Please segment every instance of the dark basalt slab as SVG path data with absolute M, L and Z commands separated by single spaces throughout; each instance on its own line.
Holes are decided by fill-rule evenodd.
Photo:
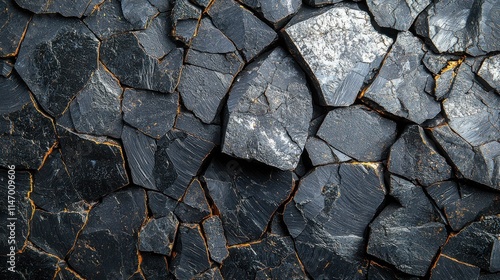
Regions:
M 112 35 L 122 33 L 126 31 L 133 30 L 134 28 L 132 24 L 129 21 L 125 20 L 124 15 L 122 11 L 121 4 L 119 0 L 104 0 L 96 9 L 92 9 L 88 14 L 83 20 L 83 21 L 89 28 L 97 36 L 102 40 L 107 38 Z
M 141 46 L 145 49 L 147 53 L 153 57 L 161 60 L 164 57 L 177 47 L 176 46 L 175 41 L 165 32 L 169 32 L 172 28 L 170 20 L 171 20 L 169 13 L 162 13 L 155 17 L 148 26 L 145 30 L 141 30 L 133 32 L 137 37 Z
M 264 50 L 268 46 L 277 39 L 277 35 L 274 30 L 256 17 L 249 11 L 235 1 L 231 0 L 215 0 L 208 11 L 208 13 L 216 27 L 224 33 L 235 45 L 242 54 L 246 61 L 250 61 Z M 260 30 L 257 32 L 254 30 Z
M 385 198 L 385 189 L 383 181 L 382 165 L 374 163 L 350 163 L 348 164 L 332 164 L 318 167 L 301 179 L 297 192 L 292 200 L 287 204 L 284 214 L 284 221 L 290 234 L 294 239 L 297 252 L 306 270 L 311 277 L 318 279 L 364 279 L 366 274 L 365 255 L 364 251 L 365 245 L 364 234 L 368 225 Z
M 406 273 L 418 276 L 425 276 L 440 246 L 446 241 L 447 235 L 445 225 L 441 223 L 439 214 L 429 200 L 421 187 L 403 179 L 395 176 L 391 176 L 390 183 L 390 195 L 396 199 L 397 203 L 392 203 L 385 207 L 384 209 L 370 225 L 370 235 L 367 249 L 367 253 L 394 265 L 399 270 Z
M 491 87 L 495 89 L 498 92 L 500 92 L 500 55 L 496 55 L 485 59 L 482 63 L 477 74 Z
M 474 1 L 467 1 L 450 0 L 446 1 L 437 1 L 420 15 L 417 19 L 415 26 L 416 32 L 420 35 L 427 38 L 436 50 L 440 53 L 460 53 L 465 52 L 471 55 L 476 56 L 500 50 L 500 29 L 496 28 L 500 25 L 500 19 L 498 15 L 500 8 L 496 0 Z
M 2 35 L 0 38 L 0 57 L 9 57 L 14 56 L 17 54 L 20 42 L 31 18 L 31 16 L 27 13 L 14 4 L 14 1 L 10 0 L 2 0 L 0 3 L 0 32 Z
M 220 144 L 221 134 L 221 126 L 214 124 L 207 124 L 203 123 L 192 114 L 187 112 L 180 112 L 177 117 L 174 127 L 187 133 L 188 134 L 218 145 Z
M 23 253 L 16 255 L 16 263 L 15 272 L 7 271 L 3 271 L 7 266 L 2 267 L 2 271 L 0 271 L 6 279 L 53 279 L 54 275 L 56 274 L 58 259 L 51 255 L 47 254 L 36 248 L 32 246 L 27 246 Z M 1 262 L 7 259 L 2 253 Z
M 293 59 L 282 48 L 277 48 L 247 66 L 231 89 L 225 114 L 225 131 L 222 148 L 223 153 L 247 159 L 254 159 L 269 165 L 285 170 L 294 169 L 297 165 L 307 138 L 309 122 L 312 116 L 311 94 L 307 86 L 305 76 Z
M 399 34 L 388 55 L 384 61 L 380 70 L 377 76 L 373 82 L 364 93 L 363 97 L 377 104 L 387 112 L 414 122 L 420 124 L 427 120 L 435 117 L 441 110 L 440 104 L 434 100 L 432 96 L 426 93 L 426 83 L 432 83 L 432 77 L 426 70 L 421 62 L 425 53 L 422 49 L 423 43 L 409 32 L 404 32 Z
M 159 13 L 157 9 L 147 0 L 121 0 L 121 6 L 123 14 L 126 20 L 130 22 L 135 29 L 142 29 L 146 28 L 151 21 L 153 17 Z M 168 0 L 164 2 L 169 2 Z
M 122 147 L 116 142 L 103 137 L 95 137 L 71 132 L 58 126 L 59 141 L 62 157 L 72 184 L 77 190 L 81 197 L 88 202 L 97 200 L 105 195 L 118 189 L 130 183 L 125 169 L 125 160 L 123 156 Z
M 379 26 L 391 28 L 401 31 L 407 31 L 417 17 L 432 1 L 430 0 L 392 0 L 388 1 L 374 0 L 368 0 L 367 4 L 370 11 L 373 15 L 375 20 Z
M 36 14 L 48 14 L 57 13 L 65 17 L 82 17 L 85 12 L 87 8 L 92 2 L 91 0 L 43 0 L 39 1 L 21 0 L 15 0 L 16 3 L 22 8 L 30 11 Z
M 172 18 L 173 24 L 172 35 L 178 40 L 188 45 L 193 37 L 196 36 L 196 32 L 201 18 L 202 12 L 201 8 L 190 2 L 193 1 L 188 0 L 176 0 L 172 12 Z
M 327 115 L 317 133 L 318 137 L 324 140 L 334 148 L 349 156 L 361 161 L 379 161 L 386 158 L 389 147 L 393 144 L 396 139 L 396 122 L 382 117 L 377 113 L 368 109 L 367 107 L 360 105 L 358 106 L 351 106 L 347 108 L 338 108 L 331 111 Z
M 112 73 L 114 73 L 123 84 L 140 89 L 145 89 L 167 93 L 168 92 L 173 92 L 179 78 L 183 57 L 183 50 L 179 48 L 173 49 L 164 57 L 161 60 L 155 57 L 156 51 L 152 52 L 149 48 L 144 48 L 140 43 L 138 36 L 131 33 L 123 33 L 106 39 L 102 42 L 100 50 L 100 59 Z M 165 32 L 163 36 L 168 36 Z M 129 57 L 134 57 L 133 61 Z
M 391 268 L 383 266 L 371 260 L 367 275 L 367 279 L 374 280 L 418 280 L 421 278 L 417 277 L 411 276 L 400 272 Z
M 174 210 L 177 205 L 177 201 L 165 195 L 158 192 L 152 191 L 147 191 L 148 201 L 148 208 L 153 218 L 159 218 L 164 217 L 170 214 Z
M 56 274 L 52 279 L 57 280 L 79 280 L 83 278 L 75 272 L 75 271 L 68 267 L 66 262 L 62 261 L 59 261 L 57 265 L 57 269 Z
M 174 212 L 177 217 L 179 218 L 182 223 L 199 223 L 211 214 L 210 206 L 206 198 L 205 193 L 200 183 L 196 178 L 191 183 L 187 189 L 181 202 L 179 203 Z
M 146 217 L 146 198 L 144 190 L 136 188 L 131 188 L 119 191 L 107 196 L 89 212 L 88 220 L 83 230 L 80 234 L 73 250 L 69 257 L 68 262 L 70 266 L 84 278 L 91 279 L 127 278 L 133 275 L 138 268 L 139 262 L 136 246 L 130 246 L 130 244 L 136 244 L 139 230 Z M 96 266 L 97 263 L 101 264 Z
M 221 272 L 224 279 L 236 279 L 240 278 L 247 279 L 308 279 L 294 250 L 293 240 L 289 237 L 283 237 L 275 235 L 268 235 L 261 240 L 253 243 L 241 245 L 237 245 L 229 247 L 229 256 L 222 264 Z
M 31 220 L 30 229 L 30 234 L 29 239 L 32 243 L 46 252 L 54 255 L 62 259 L 64 259 L 76 241 L 77 235 L 84 225 L 86 217 L 86 213 L 80 212 L 60 212 L 56 213 L 46 212 L 42 210 L 36 210 Z
M 14 67 L 14 60 L 10 59 L 0 59 L 0 75 L 1 75 L 6 78 L 9 78 L 13 71 Z M 1 80 L 4 81 L 0 83 L 3 87 L 3 83 L 5 83 L 5 80 Z M 4 92 L 3 89 L 2 92 Z
M 338 151 L 331 147 L 324 141 L 316 137 L 309 137 L 305 145 L 305 150 L 312 165 L 315 166 L 337 163 L 344 161 L 337 156 Z
M 322 105 L 335 106 L 348 106 L 353 104 L 364 83 L 379 66 L 393 41 L 391 38 L 377 32 L 371 24 L 369 14 L 354 7 L 348 6 L 336 6 L 315 10 L 306 9 L 293 18 L 284 30 L 285 39 L 289 47 L 309 74 L 315 87 L 319 93 L 319 98 Z
M 458 65 L 457 61 L 461 58 L 460 57 L 456 55 L 446 54 L 437 54 L 435 53 L 431 50 L 427 50 L 422 60 L 422 61 L 426 68 L 434 74 L 439 74 L 442 70 L 448 66 L 452 66 L 453 68 L 457 65 Z M 452 63 L 452 65 L 449 64 Z
M 220 268 L 215 267 L 195 276 L 193 279 L 198 280 L 224 280 L 219 269 Z
M 171 213 L 164 217 L 153 219 L 148 220 L 146 224 L 141 228 L 139 235 L 139 244 L 138 246 L 140 251 L 149 252 L 170 256 L 172 251 L 177 230 L 179 223 L 175 215 Z
M 228 257 L 229 253 L 227 247 L 227 242 L 224 233 L 223 225 L 221 219 L 217 216 L 211 216 L 203 221 L 202 225 L 205 238 L 206 238 L 207 246 L 210 254 L 210 258 L 216 262 L 221 263 Z
M 123 116 L 123 120 L 130 125 L 138 129 L 145 134 L 151 137 L 158 139 L 165 135 L 173 127 L 178 107 L 179 97 L 177 93 L 167 94 L 156 92 L 142 90 L 126 89 L 124 92 L 122 104 Z
M 464 227 L 468 223 L 478 220 L 481 216 L 497 214 L 500 209 L 500 194 L 494 192 L 472 187 L 467 185 L 459 185 L 451 181 L 437 183 L 426 188 L 427 192 L 432 198 L 445 215 L 451 227 L 454 231 L 458 231 Z
M 325 5 L 338 3 L 342 1 L 343 0 L 304 0 L 304 4 L 305 3 L 311 6 L 320 7 Z
M 174 249 L 176 253 L 171 262 L 169 268 L 172 273 L 178 280 L 190 279 L 194 276 L 210 268 L 210 262 L 207 248 L 201 232 L 200 226 L 193 224 L 181 224 L 178 231 L 178 240 Z
M 294 183 L 292 172 L 279 170 L 261 165 L 256 166 L 246 162 L 233 160 L 227 157 L 220 156 L 212 161 L 206 171 L 204 177 L 210 196 L 219 210 L 228 244 L 232 245 L 257 240 L 264 232 L 274 212 L 290 195 Z
M 75 95 L 85 88 L 91 77 L 98 67 L 98 53 L 99 41 L 81 20 L 56 17 L 35 16 L 30 24 L 16 61 L 15 68 L 37 99 L 43 109 L 53 116 L 58 117 L 64 112 Z
M 163 279 L 173 279 L 173 277 L 168 270 L 167 261 L 165 256 L 161 255 L 154 254 L 148 253 L 141 253 L 142 260 L 140 266 L 142 273 L 146 279 L 160 280 Z
M 103 135 L 119 138 L 121 134 L 122 126 L 122 121 L 121 102 L 123 89 L 121 88 L 118 80 L 114 77 L 100 65 L 98 69 L 93 74 L 88 82 L 71 103 L 69 108 L 75 129 L 80 133 L 96 135 L 100 136 Z
M 14 74 L 8 77 L 0 76 L 0 99 L 2 102 L 0 105 L 0 114 L 4 115 L 18 111 L 22 109 L 25 105 L 31 101 L 29 91 L 25 84 L 19 76 L 14 72 Z
M 466 279 L 475 280 L 479 279 L 480 273 L 480 268 L 463 262 L 458 261 L 447 256 L 443 254 L 441 254 L 435 266 L 431 271 L 431 275 L 430 279 L 433 280 L 461 279 Z
M 475 222 L 469 225 L 457 234 L 450 237 L 450 238 L 442 250 L 442 253 L 458 261 L 466 263 L 480 267 L 483 270 L 491 272 L 500 272 L 500 259 L 498 256 L 498 237 L 500 233 L 500 215 L 495 216 L 487 216 L 481 219 L 481 221 Z
M 444 157 L 440 155 L 430 140 L 425 134 L 424 130 L 420 126 L 412 125 L 405 128 L 404 132 L 391 148 L 389 158 L 388 168 L 389 172 L 396 174 L 416 182 L 422 185 L 427 186 L 436 182 L 448 180 L 451 176 L 451 168 L 446 161 Z
M 241 2 L 256 11 L 272 24 L 275 29 L 282 27 L 284 23 L 294 15 L 301 8 L 302 1 L 298 0 L 287 0 L 283 1 L 277 0 L 244 0 Z

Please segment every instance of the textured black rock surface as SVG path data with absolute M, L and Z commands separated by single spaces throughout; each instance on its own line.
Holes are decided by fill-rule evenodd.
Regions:
M 0 245 L 0 280 L 79 280 L 86 279 L 147 280 L 192 279 L 205 280 L 306 280 L 500 280 L 500 0 L 35 0 L 0 0 Z

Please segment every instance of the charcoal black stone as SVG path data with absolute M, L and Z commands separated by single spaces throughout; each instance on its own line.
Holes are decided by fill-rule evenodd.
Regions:
M 91 1 L 89 0 L 45 0 L 40 1 L 18 0 L 14 0 L 19 6 L 32 12 L 38 14 L 46 14 L 57 13 L 65 17 L 82 17 Z
M 409 29 L 416 18 L 432 1 L 430 0 L 392 0 L 388 1 L 374 0 L 368 0 L 367 4 L 376 21 L 379 26 L 391 28 L 401 31 L 405 31 Z
M 371 72 L 377 69 L 393 41 L 390 37 L 378 33 L 371 24 L 369 14 L 351 6 L 336 6 L 315 10 L 306 9 L 293 18 L 284 29 L 285 39 L 289 47 L 296 55 L 299 61 L 308 72 L 311 79 L 319 94 L 319 100 L 322 105 L 335 106 L 348 106 L 353 104 L 364 83 L 369 77 Z
M 89 212 L 88 220 L 84 229 L 80 234 L 73 250 L 69 257 L 68 262 L 70 266 L 84 278 L 91 279 L 127 278 L 133 275 L 138 268 L 139 262 L 136 246 L 131 246 L 131 244 L 136 244 L 139 230 L 146 217 L 146 198 L 144 190 L 136 188 L 131 188 L 119 191 L 107 196 Z M 101 264 L 96 266 L 97 263 Z
M 386 111 L 400 117 L 405 118 L 418 124 L 435 117 L 441 110 L 440 104 L 433 99 L 430 95 L 425 92 L 426 83 L 430 80 L 432 80 L 431 76 L 425 69 L 421 62 L 425 53 L 422 49 L 422 42 L 416 37 L 409 32 L 402 32 L 398 36 L 374 81 L 364 93 L 364 98 L 376 103 Z
M 175 124 L 175 128 L 176 128 L 196 137 L 200 138 L 209 142 L 219 145 L 221 137 L 221 126 L 214 124 L 206 124 L 202 122 L 198 119 L 192 114 L 187 112 L 181 112 L 177 117 Z
M 386 158 L 389 147 L 393 144 L 396 139 L 396 122 L 382 117 L 377 113 L 361 105 L 335 109 L 328 113 L 317 133 L 318 136 L 329 144 L 343 153 L 360 161 L 379 161 Z
M 167 55 L 173 50 L 176 49 L 176 45 L 173 39 L 169 36 L 165 36 L 165 32 L 172 29 L 169 13 L 162 13 L 155 17 L 148 26 L 145 30 L 141 30 L 133 32 L 133 33 L 138 39 L 141 46 L 145 49 L 148 54 L 157 59 L 161 59 Z
M 129 166 L 131 171 L 132 181 L 137 185 L 147 188 L 147 189 L 158 190 L 154 181 L 153 174 L 155 163 L 156 141 L 137 130 L 124 125 L 122 136 L 121 137 Z
M 123 115 L 123 119 L 125 122 L 138 129 L 148 136 L 158 139 L 165 135 L 173 127 L 177 111 L 179 97 L 177 93 L 163 94 L 158 92 L 130 89 L 125 89 L 122 103 Z
M 142 261 L 140 265 L 142 272 L 146 279 L 158 280 L 173 279 L 173 277 L 168 270 L 167 260 L 165 256 L 149 253 L 141 253 Z
M 499 246 L 498 239 L 500 232 L 500 218 L 498 214 L 495 216 L 487 216 L 478 221 L 467 226 L 457 234 L 450 237 L 450 238 L 443 248 L 441 253 L 459 261 L 480 267 L 483 270 L 491 272 L 500 272 L 500 259 L 498 253 Z
M 381 265 L 371 260 L 367 275 L 367 279 L 374 280 L 416 280 L 420 279 L 420 278 L 401 273 L 398 271 L 388 267 L 384 266 Z
M 28 246 L 23 253 L 16 255 L 16 263 L 15 272 L 8 271 L 2 272 L 3 276 L 7 279 L 53 279 L 57 269 L 57 265 L 58 259 L 51 255 L 47 254 L 36 248 L 32 246 Z M 2 269 L 7 266 L 3 265 Z M 2 256 L 2 262 L 4 257 Z
M 189 0 L 176 0 L 172 12 L 173 27 L 172 34 L 176 39 L 186 44 L 189 44 L 191 40 L 195 35 L 198 27 L 202 12 L 203 11 Z
M 448 97 L 449 93 L 451 89 L 456 75 L 454 71 L 444 71 L 439 74 L 435 76 L 434 95 L 437 100 L 442 100 Z
M 440 221 L 440 217 L 429 200 L 421 187 L 403 179 L 395 176 L 391 176 L 390 181 L 390 195 L 396 199 L 397 203 L 392 203 L 386 206 L 370 226 L 370 235 L 367 250 L 368 254 L 372 255 L 394 265 L 399 270 L 406 273 L 418 276 L 425 276 L 440 246 L 446 241 L 447 235 L 445 225 Z
M 175 215 L 171 213 L 164 217 L 149 220 L 141 229 L 139 236 L 139 251 L 150 252 L 170 256 L 173 247 L 176 234 L 179 223 Z
M 498 92 L 500 92 L 500 55 L 495 55 L 488 58 L 483 61 L 479 70 L 477 74 L 491 87 L 495 89 Z
M 85 87 L 91 77 L 98 67 L 98 52 L 99 42 L 92 32 L 86 27 L 84 23 L 76 19 L 69 19 L 57 17 L 51 17 L 35 16 L 30 24 L 16 61 L 15 68 L 37 99 L 43 109 L 55 117 L 60 116 L 68 106 L 73 97 Z
M 451 178 L 451 168 L 446 161 L 444 157 L 440 155 L 430 140 L 426 135 L 423 129 L 420 126 L 412 125 L 405 128 L 404 132 L 391 148 L 389 158 L 388 168 L 389 172 L 396 174 L 417 182 L 425 186 Z
M 311 277 L 319 279 L 364 279 L 366 274 L 365 255 L 364 250 L 365 246 L 364 233 L 369 223 L 373 219 L 385 196 L 385 189 L 383 180 L 382 165 L 375 163 L 348 163 L 327 165 L 318 167 L 301 179 L 297 192 L 294 197 L 286 206 L 284 214 L 284 220 L 289 233 L 294 239 L 298 256 Z
M 179 218 L 182 223 L 200 223 L 203 219 L 207 217 L 211 214 L 210 207 L 206 198 L 205 193 L 199 181 L 196 179 L 191 182 L 191 183 L 187 189 L 182 200 L 178 205 L 175 210 L 175 215 Z
M 298 0 L 288 0 L 284 1 L 272 0 L 244 0 L 241 2 L 259 13 L 277 29 L 279 28 L 301 8 L 302 1 Z
M 31 101 L 29 91 L 26 85 L 18 75 L 15 73 L 8 77 L 0 76 L 0 99 L 3 101 L 0 105 L 0 114 L 5 115 L 17 111 L 21 110 L 25 105 Z
M 479 279 L 480 273 L 480 268 L 466 263 L 460 262 L 445 255 L 441 254 L 438 259 L 436 264 L 431 271 L 431 275 L 430 279 L 433 280 L 461 279 L 466 279 L 475 280 Z
M 119 0 L 106 0 L 101 3 L 98 8 L 94 9 L 89 12 L 88 16 L 83 19 L 84 22 L 94 34 L 100 38 L 98 39 L 106 39 L 112 35 L 117 34 L 134 29 L 133 25 L 128 21 L 126 20 L 122 11 L 121 4 Z
M 0 32 L 2 35 L 0 38 L 0 57 L 7 57 L 16 56 L 21 40 L 31 18 L 31 16 L 27 13 L 14 4 L 14 1 L 8 0 L 2 0 L 0 3 Z
M 290 195 L 293 183 L 292 172 L 279 170 L 261 165 L 257 167 L 246 162 L 220 156 L 212 160 L 205 173 L 204 178 L 210 195 L 219 211 L 228 244 L 232 245 L 256 240 L 263 234 L 274 212 Z
M 1 75 L 6 78 L 9 78 L 13 71 L 14 67 L 14 63 L 12 60 L 8 59 L 0 59 L 0 75 Z M 6 80 L 1 80 L 4 82 L 1 82 L 2 86 L 5 81 Z M 2 91 L 3 93 L 3 90 Z
M 177 205 L 177 201 L 165 195 L 158 192 L 152 191 L 147 191 L 148 201 L 148 207 L 154 219 L 155 218 L 159 218 L 167 216 L 171 211 L 172 213 Z
M 225 278 L 223 278 L 219 269 L 220 268 L 215 267 L 195 276 L 193 279 L 198 280 L 222 280 Z
M 274 30 L 256 17 L 249 11 L 240 5 L 236 1 L 230 0 L 215 0 L 208 11 L 208 13 L 212 19 L 215 26 L 220 30 L 236 45 L 237 49 L 241 51 L 246 61 L 249 61 L 262 52 L 270 44 L 277 39 L 277 35 Z M 257 32 L 254 30 L 260 30 Z
M 442 70 L 444 68 L 451 65 L 454 68 L 457 63 L 456 63 L 460 58 L 459 56 L 448 54 L 437 54 L 435 53 L 431 50 L 427 50 L 422 60 L 422 61 L 426 68 L 434 74 L 439 74 Z
M 174 249 L 176 254 L 172 259 L 169 268 L 172 273 L 178 279 L 190 279 L 194 276 L 210 268 L 210 264 L 208 252 L 199 225 L 191 224 L 181 224 L 178 231 L 178 241 Z
M 147 0 L 121 0 L 121 6 L 123 14 L 126 20 L 130 22 L 135 29 L 144 29 L 151 21 L 153 17 L 158 14 L 158 10 Z
M 310 161 L 313 166 L 326 165 L 324 164 L 338 163 L 341 161 L 336 157 L 335 153 L 329 145 L 324 141 L 316 137 L 309 137 L 305 145 L 305 152 L 306 150 Z
M 231 155 L 247 159 L 254 159 L 269 165 L 285 170 L 295 169 L 301 155 L 307 138 L 309 122 L 312 115 L 311 94 L 307 86 L 305 76 L 293 59 L 282 48 L 277 48 L 247 66 L 231 89 L 227 105 L 225 128 L 222 152 Z
M 202 225 L 205 238 L 206 238 L 207 246 L 210 254 L 210 258 L 216 262 L 221 263 L 227 258 L 229 253 L 227 247 L 227 242 L 224 233 L 223 225 L 221 219 L 217 216 L 211 216 L 203 221 Z

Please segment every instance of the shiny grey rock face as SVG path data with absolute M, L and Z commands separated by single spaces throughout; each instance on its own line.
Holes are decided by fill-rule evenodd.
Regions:
M 409 29 L 416 18 L 431 2 L 431 0 L 381 0 L 368 0 L 367 4 L 376 21 L 379 26 L 391 28 L 402 31 L 405 31 Z
M 477 74 L 491 87 L 495 89 L 496 89 L 497 92 L 500 92 L 500 55 L 494 55 L 484 60 Z

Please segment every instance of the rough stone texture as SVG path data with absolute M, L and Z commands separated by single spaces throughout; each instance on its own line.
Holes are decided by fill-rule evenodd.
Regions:
M 425 54 L 422 60 L 426 68 L 434 74 L 439 74 L 442 70 L 444 68 L 449 65 L 450 60 L 451 61 L 457 61 L 461 58 L 459 56 L 448 54 L 437 54 L 432 51 L 433 50 L 428 50 Z
M 104 39 L 112 35 L 122 33 L 122 32 L 132 30 L 133 28 L 132 24 L 129 21 L 125 20 L 122 10 L 120 0 L 106 0 L 101 3 L 98 8 L 91 10 L 88 14 L 88 16 L 83 19 L 84 23 L 101 39 Z
M 303 1 L 309 5 L 318 7 L 323 6 L 329 4 L 333 4 L 343 1 L 341 0 L 305 0 Z
M 284 30 L 285 38 L 289 46 L 297 55 L 300 61 L 310 74 L 313 83 L 320 95 L 320 101 L 323 105 L 336 106 L 347 106 L 353 104 L 362 86 L 372 71 L 379 67 L 380 63 L 394 40 L 377 32 L 371 24 L 369 14 L 355 8 L 340 6 L 335 6 L 321 9 L 317 11 L 304 10 L 302 14 L 298 14 L 287 26 Z
M 271 28 L 261 21 L 250 12 L 233 0 L 215 0 L 211 6 L 208 12 L 215 26 L 225 34 L 235 45 L 239 51 L 241 51 L 246 61 L 249 61 L 259 54 L 277 38 L 277 34 Z M 254 30 L 259 30 L 258 32 L 254 32 Z
M 480 221 L 470 224 L 457 234 L 451 237 L 443 248 L 441 253 L 459 261 L 480 267 L 483 270 L 491 272 L 500 272 L 500 259 L 498 255 L 499 244 L 498 240 L 498 236 L 500 233 L 500 215 L 495 216 L 487 216 L 481 219 Z
M 141 270 L 146 279 L 172 279 L 172 276 L 168 270 L 167 263 L 165 256 L 155 254 L 145 253 L 141 253 L 142 261 L 140 265 L 141 266 Z
M 203 230 L 207 243 L 208 249 L 210 253 L 210 258 L 216 262 L 221 263 L 227 258 L 229 253 L 227 247 L 227 242 L 224 233 L 223 225 L 221 219 L 217 216 L 212 216 L 203 221 Z
M 122 102 L 123 118 L 124 122 L 138 129 L 145 134 L 151 137 L 158 139 L 162 137 L 173 127 L 178 107 L 179 97 L 177 93 L 167 94 L 143 90 L 125 89 Z
M 191 40 L 196 34 L 200 18 L 201 18 L 202 10 L 191 2 L 190 0 L 177 0 L 174 5 L 172 13 L 172 17 L 173 25 L 172 35 L 178 40 L 186 44 L 189 44 Z
M 417 277 L 411 276 L 402 273 L 389 267 L 383 266 L 371 260 L 367 275 L 367 279 L 374 280 L 418 280 L 421 278 Z
M 18 255 L 16 259 L 16 263 L 15 272 L 7 271 L 1 271 L 3 275 L 12 279 L 53 279 L 57 269 L 57 265 L 58 259 L 55 257 L 47 254 L 36 248 L 32 246 L 28 246 L 23 253 Z M 2 261 L 6 261 L 6 257 L 2 255 Z
M 370 226 L 370 235 L 368 243 L 367 252 L 372 255 L 394 265 L 398 269 L 406 273 L 418 276 L 424 276 L 431 265 L 434 258 L 440 246 L 446 241 L 447 235 L 446 229 L 444 224 L 440 222 L 440 217 L 429 200 L 421 187 L 398 177 L 391 176 L 390 183 L 390 195 L 395 198 L 398 203 L 392 203 L 386 206 Z
M 171 213 L 169 215 L 156 219 L 152 219 L 147 222 L 141 229 L 139 235 L 139 251 L 152 252 L 159 254 L 170 256 L 172 251 L 177 230 L 179 223 L 175 215 Z
M 418 34 L 427 38 L 436 50 L 440 53 L 446 52 L 453 53 L 458 53 L 465 52 L 474 56 L 481 55 L 486 53 L 500 50 L 500 30 L 498 27 L 500 24 L 500 18 L 497 16 L 500 11 L 500 7 L 497 0 L 473 1 L 445 0 L 447 1 L 437 1 L 428 9 L 418 17 L 415 28 Z
M 425 69 L 421 62 L 425 53 L 422 49 L 422 43 L 418 38 L 413 36 L 410 32 L 399 33 L 396 41 L 392 47 L 381 68 L 376 78 L 364 94 L 364 98 L 374 102 L 380 106 L 387 112 L 414 122 L 420 124 L 427 120 L 435 117 L 441 110 L 440 104 L 433 99 L 430 95 L 425 92 L 426 84 L 433 79 Z
M 203 123 L 192 114 L 185 112 L 180 112 L 177 117 L 175 127 L 176 128 L 194 136 L 215 144 L 218 145 L 220 144 L 221 134 L 221 126 L 214 124 L 207 124 Z
M 298 0 L 284 0 L 286 1 L 278 0 L 242 0 L 242 3 L 246 5 L 259 13 L 277 29 L 279 28 L 301 8 L 302 1 Z
M 165 195 L 158 192 L 152 191 L 147 191 L 148 201 L 148 208 L 153 218 L 159 218 L 164 217 L 170 214 L 174 210 L 177 205 L 177 201 Z
M 377 113 L 368 109 L 367 107 L 361 105 L 359 106 L 353 106 L 346 108 L 341 108 L 335 109 L 329 112 L 318 131 L 317 135 L 324 140 L 334 148 L 339 150 L 343 153 L 360 161 L 379 161 L 386 158 L 389 147 L 393 144 L 396 139 L 396 123 L 388 119 L 382 117 Z
M 282 171 L 274 169 L 261 165 L 257 168 L 246 162 L 233 160 L 229 158 L 220 156 L 212 161 L 204 175 L 204 180 L 206 184 L 210 195 L 218 209 L 220 214 L 228 244 L 232 245 L 257 240 L 264 232 L 273 214 L 280 205 L 287 199 L 291 192 L 293 182 L 292 173 L 288 171 Z
M 92 75 L 98 68 L 98 48 L 99 42 L 92 32 L 80 21 L 76 19 L 68 19 L 57 17 L 51 17 L 35 16 L 30 23 L 24 40 L 21 46 L 15 68 L 37 99 L 43 109 L 55 117 L 60 116 L 67 107 L 72 98 L 85 87 Z
M 343 161 L 337 157 L 334 149 L 329 146 L 326 142 L 318 138 L 314 137 L 309 137 L 307 141 L 305 146 L 305 150 L 307 153 L 312 165 L 315 166 L 324 165 L 334 163 L 339 163 Z
M 0 57 L 8 57 L 16 55 L 19 47 L 20 42 L 31 18 L 29 14 L 22 10 L 17 7 L 12 0 L 2 0 L 0 3 L 0 34 L 3 34 L 0 38 Z
M 11 59 L 0 59 L 0 75 L 1 75 L 6 78 L 9 78 L 13 71 L 14 65 L 14 61 Z M 2 84 L 3 86 L 3 81 Z
M 182 223 L 199 223 L 211 214 L 210 207 L 206 198 L 205 193 L 201 185 L 200 181 L 196 179 L 191 182 L 188 188 L 187 188 L 181 203 L 178 204 L 175 210 L 175 215 L 179 218 Z
M 336 164 L 317 167 L 310 173 L 301 179 L 297 192 L 292 200 L 287 204 L 284 214 L 284 220 L 290 234 L 294 239 L 297 253 L 309 275 L 316 279 L 364 279 L 366 272 L 364 264 L 364 250 L 365 246 L 364 233 L 366 228 L 375 215 L 385 196 L 385 190 L 381 165 L 372 163 L 355 163 L 353 164 Z
M 225 128 L 222 151 L 227 154 L 247 159 L 253 159 L 284 170 L 294 169 L 298 163 L 307 138 L 307 130 L 312 114 L 311 94 L 307 86 L 304 74 L 290 56 L 283 49 L 278 48 L 247 66 L 232 88 L 227 105 Z
M 466 263 L 460 262 L 449 257 L 445 255 L 441 254 L 435 266 L 432 270 L 430 280 L 466 279 L 470 279 L 472 280 L 479 279 L 480 272 L 480 268 Z
M 391 28 L 401 31 L 405 31 L 409 29 L 416 18 L 431 2 L 431 0 L 391 0 L 387 1 L 377 0 L 368 0 L 367 4 L 376 21 L 379 26 Z
M 447 163 L 444 157 L 440 155 L 421 127 L 413 125 L 406 128 L 400 137 L 391 148 L 389 158 L 388 168 L 389 172 L 396 174 L 426 186 L 436 182 L 447 180 L 451 177 L 451 168 Z
M 144 29 L 151 21 L 153 17 L 158 14 L 158 10 L 147 0 L 121 0 L 121 6 L 125 19 L 129 21 L 135 29 Z M 168 0 L 164 2 L 169 2 Z
M 39 1 L 21 0 L 14 0 L 19 6 L 32 12 L 38 14 L 46 14 L 57 13 L 65 17 L 82 17 L 91 1 L 92 0 L 43 0 Z
M 139 230 L 146 216 L 146 196 L 143 190 L 136 188 L 130 188 L 113 193 L 106 197 L 90 211 L 86 226 L 80 234 L 74 248 L 68 259 L 68 263 L 83 277 L 91 279 L 116 278 L 120 279 L 132 276 L 137 269 L 139 263 L 136 246 L 130 246 L 130 244 L 136 244 Z M 99 263 L 99 266 L 95 266 L 94 263 Z
M 500 92 L 500 55 L 496 55 L 485 59 L 482 63 L 480 68 L 477 74 L 491 87 L 495 89 L 498 92 Z

